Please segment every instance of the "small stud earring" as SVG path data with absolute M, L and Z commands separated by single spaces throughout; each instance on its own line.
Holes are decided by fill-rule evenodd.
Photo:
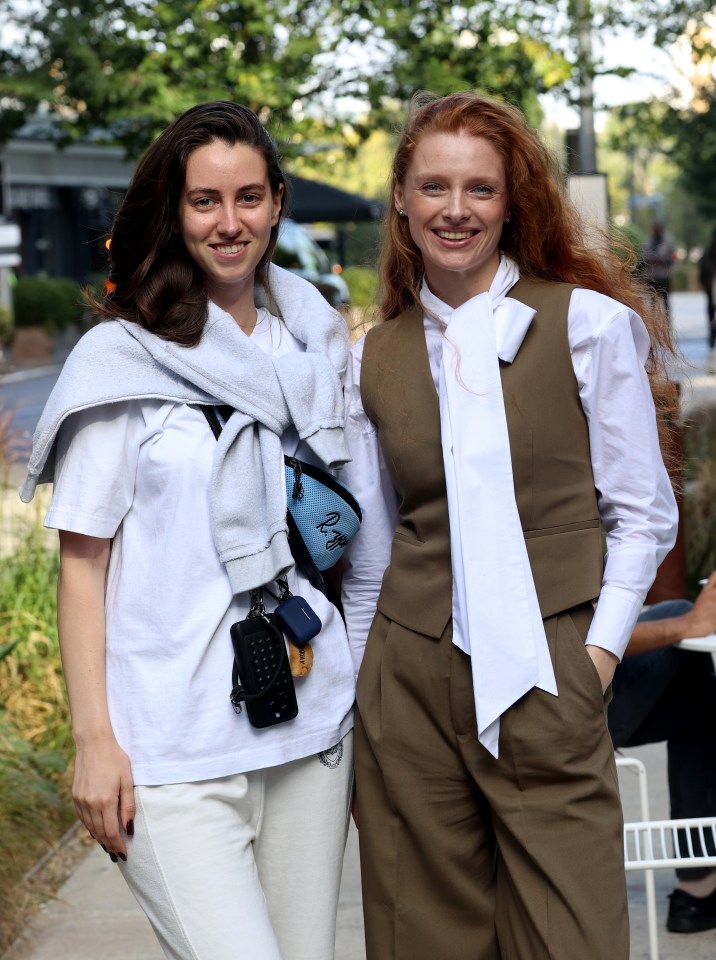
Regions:
M 405 217 L 406 215 L 406 213 L 404 209 L 400 208 L 398 208 L 398 212 L 400 217 Z
M 511 218 L 509 217 L 507 217 L 504 219 L 504 223 L 509 223 Z

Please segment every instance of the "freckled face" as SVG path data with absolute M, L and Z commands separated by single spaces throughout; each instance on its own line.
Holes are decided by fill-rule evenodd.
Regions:
M 429 288 L 443 301 L 455 307 L 489 288 L 499 265 L 498 246 L 505 218 L 509 215 L 504 166 L 500 154 L 487 139 L 460 132 L 426 134 L 417 144 L 402 184 L 396 186 L 394 196 L 396 206 L 407 214 L 411 237 L 421 252 Z
M 260 152 L 251 146 L 239 143 L 232 145 L 216 140 L 193 151 L 187 161 L 185 180 L 178 211 L 179 229 L 188 252 L 206 276 L 210 297 L 223 301 L 253 294 L 254 273 L 268 246 L 271 228 L 277 223 L 281 206 L 282 188 L 274 197 L 271 192 L 266 163 Z

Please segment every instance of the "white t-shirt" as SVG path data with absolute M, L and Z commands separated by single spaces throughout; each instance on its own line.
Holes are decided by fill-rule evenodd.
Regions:
M 324 626 L 312 643 L 315 663 L 306 678 L 294 679 L 299 709 L 296 719 L 262 730 L 250 726 L 245 709 L 237 716 L 229 701 L 233 655 L 229 627 L 248 613 L 248 595 L 233 596 L 210 532 L 209 480 L 216 441 L 201 410 L 186 404 L 159 400 L 138 400 L 105 405 L 73 415 L 64 423 L 59 437 L 55 488 L 45 526 L 113 540 L 106 590 L 106 664 L 109 711 L 116 739 L 130 757 L 135 784 L 146 785 L 203 780 L 276 765 L 331 748 L 352 727 L 353 671 L 344 625 L 336 609 L 295 570 L 289 574 L 290 591 L 307 599 Z M 303 348 L 278 320 L 262 309 L 251 339 L 266 352 L 278 355 Z M 281 438 L 286 453 L 310 459 L 293 428 Z M 273 609 L 274 601 L 266 594 L 267 609 Z

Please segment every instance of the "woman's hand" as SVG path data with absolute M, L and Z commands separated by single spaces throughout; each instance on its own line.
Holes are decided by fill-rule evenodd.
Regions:
M 605 649 L 589 643 L 586 648 L 592 660 L 599 675 L 602 685 L 602 692 L 605 693 L 609 685 L 612 681 L 616 668 L 619 663 L 619 659 L 613 654 Z
M 716 572 L 712 572 L 702 589 L 691 611 L 683 616 L 684 626 L 684 634 L 678 639 L 683 639 L 687 637 L 699 637 L 708 635 L 716 630 Z
M 129 759 L 111 734 L 87 743 L 78 741 L 72 792 L 75 808 L 80 819 L 91 835 L 105 850 L 115 862 L 118 857 L 126 861 L 127 849 L 122 831 L 132 834 L 132 826 L 126 827 L 134 820 L 135 812 L 133 781 Z

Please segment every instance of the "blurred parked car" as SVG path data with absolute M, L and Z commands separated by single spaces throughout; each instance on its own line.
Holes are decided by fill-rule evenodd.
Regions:
M 350 294 L 347 284 L 331 265 L 326 253 L 308 234 L 301 226 L 294 221 L 288 219 L 283 222 L 272 261 L 279 266 L 297 273 L 315 285 L 332 306 L 338 307 L 348 305 L 350 301 Z

